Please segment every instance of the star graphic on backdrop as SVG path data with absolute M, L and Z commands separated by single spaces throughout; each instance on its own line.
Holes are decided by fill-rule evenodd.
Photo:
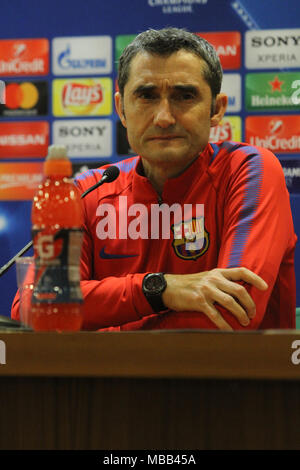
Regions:
M 272 94 L 274 91 L 278 91 L 282 92 L 281 87 L 283 85 L 284 81 L 280 81 L 278 77 L 279 76 L 275 76 L 275 78 L 271 81 L 267 82 L 271 85 L 272 89 Z

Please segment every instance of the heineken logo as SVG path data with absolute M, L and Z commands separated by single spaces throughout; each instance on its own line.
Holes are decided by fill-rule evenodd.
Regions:
M 246 109 L 251 111 L 256 110 L 266 111 L 271 110 L 283 110 L 300 111 L 300 81 L 299 73 L 293 72 L 276 72 L 274 73 L 250 73 L 246 75 Z
M 268 82 L 272 89 L 272 93 L 276 91 L 282 92 L 281 88 L 284 82 L 284 81 L 279 80 L 278 76 L 274 76 L 276 77 L 271 81 Z

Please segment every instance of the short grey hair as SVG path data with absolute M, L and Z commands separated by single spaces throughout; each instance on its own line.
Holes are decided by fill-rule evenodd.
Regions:
M 119 59 L 118 78 L 118 85 L 122 98 L 124 95 L 124 88 L 129 78 L 130 70 L 130 64 L 133 58 L 140 52 L 147 52 L 151 54 L 163 56 L 168 56 L 175 52 L 183 49 L 193 53 L 204 60 L 206 64 L 204 71 L 204 77 L 211 89 L 213 101 L 218 93 L 220 93 L 222 81 L 223 73 L 219 58 L 213 46 L 203 38 L 193 33 L 188 32 L 184 29 L 174 28 L 169 27 L 159 30 L 150 29 L 137 35 L 135 39 L 125 48 Z

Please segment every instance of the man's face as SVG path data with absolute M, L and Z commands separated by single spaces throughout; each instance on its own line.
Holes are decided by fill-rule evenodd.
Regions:
M 142 157 L 147 165 L 170 167 L 180 170 L 188 166 L 205 147 L 209 139 L 210 127 L 217 125 L 225 112 L 227 100 L 226 95 L 217 95 L 215 111 L 211 116 L 212 96 L 210 88 L 203 76 L 205 61 L 193 54 L 183 49 L 169 56 L 160 56 L 147 53 L 138 53 L 131 62 L 129 79 L 125 86 L 123 100 L 120 94 L 116 93 L 116 108 L 123 124 L 127 129 L 128 140 L 133 150 Z

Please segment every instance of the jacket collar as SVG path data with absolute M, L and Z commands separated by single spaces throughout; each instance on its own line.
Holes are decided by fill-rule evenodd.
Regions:
M 181 202 L 192 185 L 197 183 L 207 168 L 213 155 L 213 149 L 209 143 L 205 148 L 187 169 L 182 174 L 177 177 L 168 179 L 165 183 L 162 195 L 162 202 L 170 204 L 177 202 Z M 133 182 L 133 196 L 135 202 L 146 203 L 157 203 L 160 199 L 157 193 L 146 176 L 142 175 L 142 162 L 140 156 L 134 171 Z

